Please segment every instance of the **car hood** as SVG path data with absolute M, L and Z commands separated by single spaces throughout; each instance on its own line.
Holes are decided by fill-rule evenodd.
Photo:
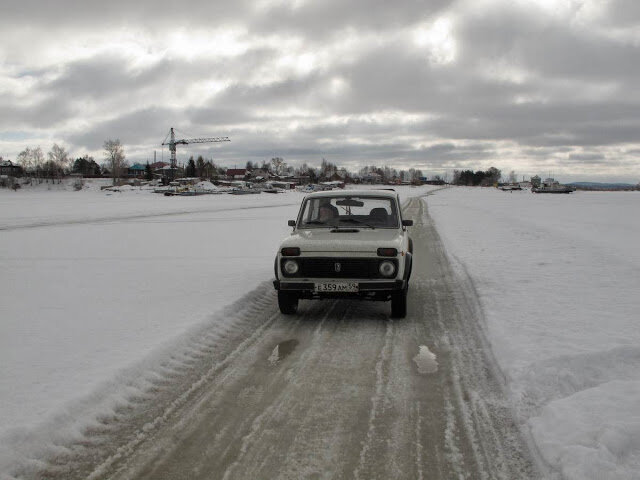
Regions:
M 343 229 L 339 232 L 331 229 L 316 229 L 296 230 L 282 242 L 281 247 L 299 247 L 302 254 L 314 252 L 345 252 L 376 253 L 379 247 L 394 248 L 401 252 L 402 247 L 402 236 L 398 230 L 394 229 Z

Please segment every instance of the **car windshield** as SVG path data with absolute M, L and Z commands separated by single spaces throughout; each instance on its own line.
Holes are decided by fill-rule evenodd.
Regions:
M 349 195 L 345 194 L 328 197 L 315 197 L 306 200 L 302 208 L 299 224 L 299 228 L 355 227 L 360 228 L 398 228 L 398 218 L 395 199 L 386 197 L 364 196 Z

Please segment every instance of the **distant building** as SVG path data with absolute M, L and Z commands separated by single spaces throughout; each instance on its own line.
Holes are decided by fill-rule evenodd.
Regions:
M 345 180 L 347 177 L 347 173 L 345 169 L 341 169 L 334 172 L 328 179 L 328 181 L 335 182 L 340 182 L 344 184 Z
M 127 168 L 128 169 L 128 173 L 127 171 L 129 177 L 138 178 L 143 178 L 145 175 L 146 169 L 145 165 L 144 165 L 137 163 Z
M 531 177 L 530 182 L 533 187 L 539 187 L 541 184 L 541 177 L 540 177 L 536 175 L 536 176 Z
M 13 177 L 22 176 L 23 172 L 23 168 L 19 165 L 15 165 L 9 160 L 4 160 L 0 159 L 0 175 L 5 175 Z
M 420 183 L 430 185 L 445 185 L 446 183 L 443 179 L 435 177 L 430 180 L 427 180 L 426 177 L 420 177 Z
M 362 181 L 362 183 L 377 184 L 381 183 L 382 178 L 380 174 L 373 172 L 371 172 L 366 174 L 361 177 Z
M 251 170 L 246 172 L 246 176 L 251 179 L 254 180 L 268 180 L 272 176 L 268 168 L 255 168 Z
M 170 166 L 170 164 L 166 162 L 155 162 L 150 165 L 152 171 L 158 170 L 163 168 L 166 167 Z
M 245 169 L 228 169 L 226 173 L 226 176 L 228 180 L 243 180 L 247 174 L 247 170 Z
M 292 178 L 290 183 L 294 183 L 300 185 L 305 185 L 310 183 L 311 179 L 309 175 L 307 174 L 301 174 L 297 176 L 296 175 L 293 179 Z
M 270 182 L 272 187 L 275 188 L 286 189 L 286 190 L 295 188 L 297 184 L 293 182 L 279 181 L 272 181 L 274 182 Z

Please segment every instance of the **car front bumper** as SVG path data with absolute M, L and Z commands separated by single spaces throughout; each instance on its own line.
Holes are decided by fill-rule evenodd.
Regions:
M 388 300 L 391 293 L 405 289 L 408 281 L 400 279 L 401 280 L 381 281 L 367 281 L 351 280 L 358 283 L 358 292 L 323 292 L 319 293 L 314 290 L 314 281 L 291 281 L 273 280 L 274 289 L 297 294 L 300 298 L 307 299 L 338 298 L 361 298 L 375 300 Z M 328 279 L 318 279 L 319 282 L 326 282 Z M 346 279 L 340 279 L 341 283 Z

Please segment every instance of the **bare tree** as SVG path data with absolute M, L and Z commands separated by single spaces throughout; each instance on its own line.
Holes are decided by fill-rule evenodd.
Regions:
M 104 142 L 104 146 L 105 158 L 109 165 L 112 175 L 114 186 L 121 175 L 121 171 L 124 164 L 125 158 L 124 150 L 119 139 L 113 140 L 109 139 Z
M 34 169 L 32 148 L 27 147 L 27 148 L 18 154 L 16 158 L 18 164 L 22 167 L 25 172 L 30 172 Z
M 44 156 L 41 148 L 39 147 L 32 149 L 28 147 L 17 155 L 17 163 L 22 166 L 25 171 L 38 178 L 43 174 Z M 39 181 L 42 182 L 41 178 Z
M 42 153 L 42 149 L 39 147 L 32 150 L 33 156 L 33 164 L 35 165 L 36 169 L 36 170 L 40 170 L 44 164 L 44 153 Z
M 53 178 L 54 176 L 58 178 L 58 182 L 60 183 L 60 177 L 64 175 L 69 169 L 70 160 L 68 152 L 62 147 L 56 144 L 54 144 L 52 148 L 48 153 L 48 167 L 49 175 Z
M 45 162 L 44 155 L 41 148 L 37 147 L 36 149 L 32 150 L 33 162 L 35 167 L 36 173 L 36 177 L 42 177 L 43 171 L 44 164 Z M 40 178 L 39 180 L 40 184 L 42 182 L 42 178 Z
M 271 163 L 273 167 L 273 169 L 276 175 L 280 175 L 283 168 L 286 167 L 286 163 L 285 163 L 283 158 L 279 157 L 276 157 L 271 159 Z
M 54 162 L 60 170 L 66 170 L 69 168 L 70 160 L 68 152 L 62 147 L 56 144 L 54 144 L 51 149 L 48 153 L 48 160 Z

